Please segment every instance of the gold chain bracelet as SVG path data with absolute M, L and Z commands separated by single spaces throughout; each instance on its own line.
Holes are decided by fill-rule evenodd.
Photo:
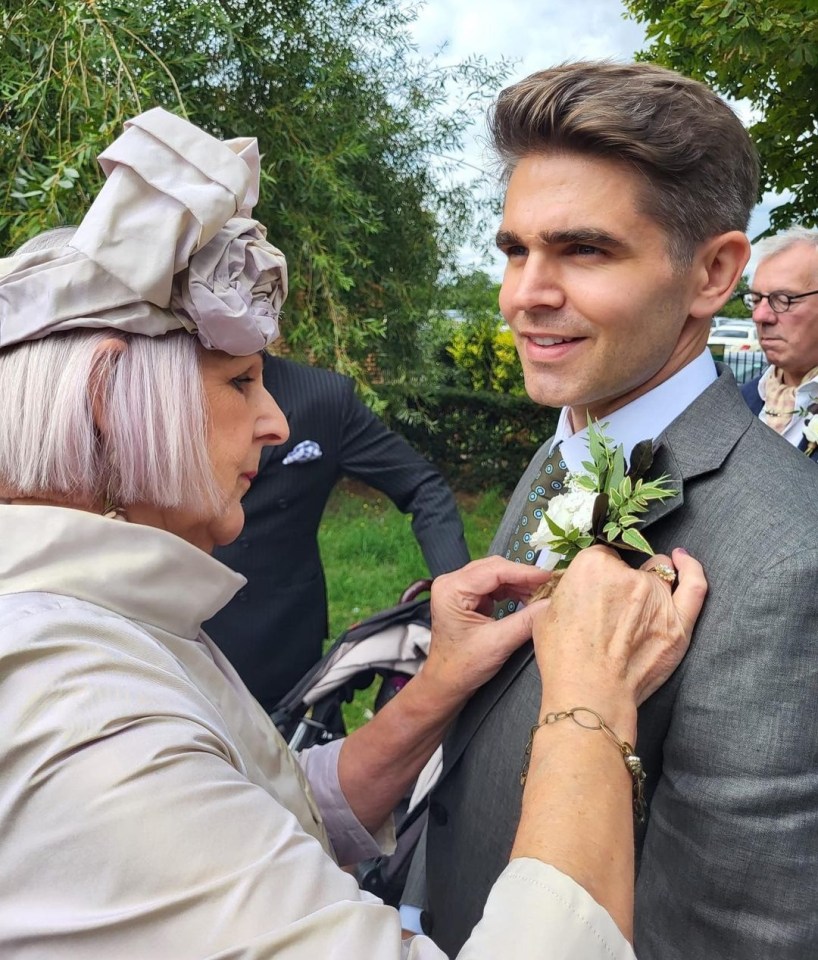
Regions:
M 646 777 L 640 758 L 634 754 L 634 748 L 626 741 L 620 739 L 596 711 L 585 707 L 576 707 L 566 711 L 548 713 L 543 720 L 534 725 L 531 729 L 525 750 L 520 778 L 521 785 L 525 785 L 529 768 L 534 736 L 538 730 L 542 727 L 570 717 L 576 724 L 584 729 L 603 731 L 621 752 L 625 764 L 633 780 L 633 795 L 634 815 L 639 823 L 644 823 L 646 811 L 644 796 L 644 785 Z M 578 713 L 590 714 L 594 719 L 594 723 L 584 722 L 576 717 Z

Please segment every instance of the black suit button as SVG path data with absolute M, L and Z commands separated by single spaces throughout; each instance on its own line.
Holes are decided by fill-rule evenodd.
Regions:
M 446 825 L 448 821 L 448 813 L 445 807 L 439 801 L 431 801 L 429 807 L 429 815 L 436 824 L 442 826 Z
M 247 602 L 247 596 L 246 591 L 243 589 L 238 592 L 236 596 L 236 600 L 241 603 Z
M 431 936 L 434 926 L 433 920 L 429 912 L 425 910 L 422 910 L 420 916 L 420 923 L 422 932 L 427 936 Z
M 279 509 L 286 509 L 289 505 L 288 499 L 282 498 L 277 501 L 277 505 Z

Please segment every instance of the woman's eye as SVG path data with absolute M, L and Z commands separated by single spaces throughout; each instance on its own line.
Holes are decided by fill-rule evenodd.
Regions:
M 243 376 L 232 378 L 230 382 L 235 388 L 241 392 L 244 392 L 245 386 L 250 383 L 252 383 L 254 378 L 250 376 L 243 375 Z

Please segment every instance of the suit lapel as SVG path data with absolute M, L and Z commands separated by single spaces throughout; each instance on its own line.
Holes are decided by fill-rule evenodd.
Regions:
M 719 469 L 737 443 L 755 419 L 737 388 L 734 377 L 727 367 L 719 365 L 719 377 L 659 437 L 650 476 L 666 475 L 677 494 L 665 501 L 652 503 L 643 525 L 647 528 L 676 511 L 684 504 L 684 482 Z M 513 654 L 498 674 L 475 694 L 460 716 L 444 745 L 444 775 L 457 761 L 484 720 L 533 657 L 533 645 L 529 642 Z M 519 515 L 534 473 L 550 448 L 550 439 L 538 452 L 516 488 L 490 552 L 501 553 L 510 530 L 506 517 Z M 640 562 L 642 558 L 636 554 L 628 554 Z
M 756 420 L 744 401 L 728 368 L 719 364 L 719 377 L 678 417 L 669 426 L 659 439 L 662 447 L 669 450 L 680 476 L 687 480 L 718 470 L 741 438 Z
M 444 775 L 455 764 L 482 723 L 520 673 L 533 658 L 533 643 L 529 641 L 512 655 L 494 678 L 477 691 L 464 709 L 444 744 Z
M 446 740 L 444 747 L 444 771 L 449 769 L 455 762 L 489 712 L 533 656 L 533 644 L 528 642 L 513 654 L 494 678 L 477 691 L 464 709 Z M 516 486 L 489 550 L 490 555 L 504 555 L 510 537 L 526 504 L 534 477 L 550 451 L 553 438 L 552 436 L 537 451 Z

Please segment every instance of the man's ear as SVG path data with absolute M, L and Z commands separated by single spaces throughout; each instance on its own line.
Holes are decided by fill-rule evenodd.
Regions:
M 117 362 L 126 349 L 126 344 L 122 339 L 111 337 L 100 342 L 95 351 L 89 379 L 89 398 L 95 427 L 101 434 L 106 432 L 108 419 L 107 415 L 106 400 L 110 380 Z
M 710 317 L 716 314 L 727 301 L 735 288 L 750 257 L 751 250 L 749 241 L 744 233 L 737 231 L 731 231 L 712 238 L 700 246 L 694 257 L 693 273 L 694 283 L 694 297 L 689 312 L 691 316 L 699 318 Z

